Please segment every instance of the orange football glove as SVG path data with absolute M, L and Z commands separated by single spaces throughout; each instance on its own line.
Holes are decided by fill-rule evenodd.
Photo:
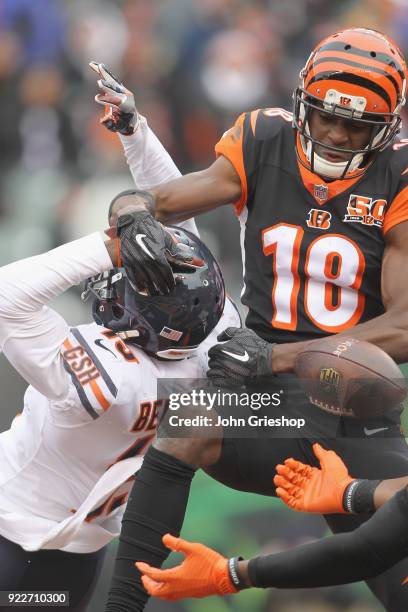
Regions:
M 166 600 L 177 600 L 190 597 L 199 598 L 214 595 L 224 595 L 238 592 L 230 578 L 227 559 L 215 551 L 199 543 L 194 543 L 166 534 L 162 539 L 164 544 L 173 551 L 184 553 L 186 558 L 181 564 L 173 568 L 164 570 L 152 567 L 144 562 L 135 562 L 136 566 L 142 574 L 143 585 L 150 595 Z
M 292 458 L 287 459 L 283 465 L 276 465 L 277 474 L 274 479 L 277 495 L 291 508 L 298 511 L 326 514 L 333 513 L 346 513 L 343 507 L 343 495 L 346 488 L 354 479 L 348 474 L 348 470 L 339 456 L 333 451 L 327 451 L 316 443 L 313 447 L 314 452 L 319 461 L 321 469 L 304 464 Z

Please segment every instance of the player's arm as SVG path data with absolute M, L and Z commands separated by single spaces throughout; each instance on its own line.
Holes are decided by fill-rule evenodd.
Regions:
M 145 563 L 136 563 L 142 574 L 143 583 L 149 594 L 168 600 L 174 600 L 190 597 L 202 597 L 232 593 L 246 587 L 305 588 L 335 585 L 358 581 L 376 576 L 407 556 L 408 552 L 408 490 L 405 488 L 388 501 L 372 518 L 353 532 L 333 536 L 277 554 L 256 557 L 247 562 L 238 558 L 228 559 L 204 545 L 192 543 L 167 535 L 162 539 L 166 546 L 185 555 L 185 559 L 181 565 L 165 570 L 154 568 Z
M 241 187 L 240 180 L 232 164 L 225 157 L 220 156 L 210 167 L 204 170 L 192 173 L 150 189 L 155 199 L 155 212 L 156 218 L 165 223 L 173 223 L 177 221 L 181 221 L 236 201 L 241 197 Z
M 192 217 L 238 200 L 241 194 L 241 187 L 239 178 L 232 165 L 225 157 L 221 156 L 207 169 L 185 175 L 157 186 L 142 193 L 135 194 L 132 204 L 133 211 L 148 211 L 160 222 L 166 224 L 172 224 L 181 222 Z M 116 216 L 110 218 L 111 225 L 116 223 Z M 117 213 L 122 211 L 117 207 Z
M 408 486 L 408 476 L 404 476 L 399 478 L 389 479 L 381 481 L 375 488 L 373 496 L 373 500 L 375 509 L 379 509 L 383 505 L 400 490 Z
M 246 204 L 249 191 L 251 187 L 251 177 L 255 175 L 258 162 L 259 144 L 255 137 L 257 110 L 253 113 L 240 115 L 232 128 L 225 133 L 215 147 L 218 158 L 209 168 L 196 172 L 162 185 L 156 186 L 151 190 L 155 199 L 155 214 L 165 222 L 172 222 L 205 212 L 226 204 L 234 204 L 237 213 L 240 214 Z
M 395 495 L 368 521 L 352 532 L 345 534 L 340 534 L 279 554 L 256 558 L 250 561 L 247 568 L 247 577 L 252 586 L 286 588 L 307 588 L 343 584 L 375 577 L 408 555 L 408 491 L 406 487 Z
M 80 283 L 89 277 L 109 269 L 116 261 L 116 241 L 110 241 L 106 247 L 101 235 L 95 233 L 52 250 L 43 254 L 14 262 L 0 269 L 0 346 L 6 357 L 16 370 L 39 391 L 51 399 L 62 399 L 68 392 L 69 379 L 65 370 L 61 354 L 61 348 L 69 332 L 68 323 L 56 312 L 47 306 L 48 302 L 72 286 Z

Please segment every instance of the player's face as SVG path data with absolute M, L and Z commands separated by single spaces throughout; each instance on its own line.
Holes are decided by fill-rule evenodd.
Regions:
M 361 150 L 367 146 L 370 140 L 371 130 L 371 126 L 355 120 L 350 120 L 334 116 L 327 113 L 316 110 L 312 110 L 309 120 L 310 133 L 312 137 L 322 143 L 341 149 Z M 340 151 L 332 151 L 320 145 L 315 145 L 315 152 L 324 159 L 333 162 L 349 161 L 351 153 L 343 153 Z

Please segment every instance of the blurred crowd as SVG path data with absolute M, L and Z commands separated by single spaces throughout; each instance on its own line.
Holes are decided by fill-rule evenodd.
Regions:
M 34 0 L 0 0 L 0 139 L 2 146 L 0 181 L 0 263 L 47 248 L 93 229 L 106 220 L 102 215 L 112 194 L 131 185 L 118 140 L 98 125 L 99 108 L 92 100 L 96 92 L 95 76 L 88 66 L 89 60 L 104 62 L 135 92 L 138 106 L 184 173 L 212 162 L 215 142 L 241 111 L 264 106 L 291 107 L 291 94 L 309 52 L 320 38 L 341 26 L 360 25 L 381 29 L 393 37 L 408 52 L 408 9 L 406 0 L 298 0 L 292 3 L 285 0 Z M 234 224 L 232 215 L 211 215 L 204 225 L 205 233 L 237 284 L 239 277 L 235 234 L 224 236 L 221 246 L 212 231 L 221 223 Z
M 109 200 L 118 192 L 132 185 L 119 140 L 99 125 L 100 108 L 93 100 L 97 91 L 95 75 L 87 65 L 90 60 L 106 63 L 135 94 L 138 107 L 169 151 L 183 173 L 208 165 L 214 159 L 214 144 L 242 111 L 264 106 L 281 106 L 290 110 L 292 91 L 298 82 L 298 75 L 314 45 L 331 31 L 350 26 L 370 27 L 388 33 L 408 55 L 408 0 L 150 0 L 0 0 L 0 140 L 3 152 L 0 161 L 0 264 L 54 247 L 62 242 L 104 227 Z M 239 295 L 241 276 L 238 230 L 232 211 L 220 210 L 203 219 L 200 228 L 205 239 L 221 260 L 229 290 L 235 298 Z M 305 598 L 302 610 L 329 612 L 337 610 L 375 610 L 375 604 L 353 606 L 353 598 L 343 602 L 332 595 L 325 599 L 310 593 L 310 606 Z M 276 608 L 276 593 L 270 609 L 299 611 L 299 605 L 279 594 Z M 78 323 L 84 316 L 70 303 L 71 323 Z M 408 136 L 407 126 L 401 135 Z

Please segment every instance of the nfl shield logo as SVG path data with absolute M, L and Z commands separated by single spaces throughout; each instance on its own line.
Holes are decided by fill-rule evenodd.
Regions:
M 330 395 L 336 395 L 339 389 L 340 384 L 342 376 L 338 371 L 333 368 L 321 368 L 319 376 L 319 380 L 321 387 L 324 391 L 326 393 Z
M 322 201 L 323 201 L 327 200 L 328 196 L 328 187 L 324 185 L 314 185 L 314 197 Z

